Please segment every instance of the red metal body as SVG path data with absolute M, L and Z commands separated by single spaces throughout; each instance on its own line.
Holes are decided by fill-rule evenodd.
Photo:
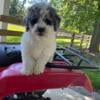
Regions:
M 35 90 L 49 89 L 56 88 L 62 88 L 70 86 L 81 86 L 85 87 L 88 91 L 92 92 L 93 90 L 91 83 L 89 79 L 82 71 L 78 70 L 73 70 L 71 71 L 66 69 L 56 68 L 46 68 L 43 74 L 39 75 L 34 75 L 26 76 L 21 74 L 20 72 L 21 66 L 22 68 L 22 63 L 15 63 L 17 64 L 13 64 L 8 67 L 9 68 L 4 69 L 0 69 L 0 98 L 4 98 L 2 97 L 16 93 L 23 92 L 29 92 Z

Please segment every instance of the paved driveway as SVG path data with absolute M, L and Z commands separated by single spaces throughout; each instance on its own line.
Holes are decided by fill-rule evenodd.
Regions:
M 50 97 L 51 99 L 52 100 L 100 100 L 100 94 L 98 93 L 92 92 L 94 93 L 90 93 L 83 88 L 79 87 L 73 87 L 71 88 L 57 89 L 50 89 L 45 92 L 43 96 L 46 97 Z

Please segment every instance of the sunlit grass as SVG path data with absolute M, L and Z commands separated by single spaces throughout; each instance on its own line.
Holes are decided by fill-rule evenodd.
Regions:
M 19 31 L 24 32 L 25 31 L 25 27 L 17 25 L 12 24 L 8 24 L 8 25 L 7 29 L 10 30 L 15 31 Z M 6 42 L 20 42 L 21 38 L 20 36 L 7 36 L 6 38 Z
M 17 25 L 12 24 L 8 24 L 8 25 L 7 29 L 10 30 L 16 31 L 20 31 L 24 32 L 25 31 L 25 27 Z
M 71 39 L 57 39 L 57 42 L 71 42 Z
M 100 69 L 98 70 L 93 71 L 89 70 L 85 70 L 85 72 L 91 80 L 92 84 L 94 89 L 99 90 L 100 90 Z
M 21 37 L 17 36 L 7 36 L 6 38 L 6 42 L 12 42 L 17 43 L 15 42 L 19 43 L 21 41 Z

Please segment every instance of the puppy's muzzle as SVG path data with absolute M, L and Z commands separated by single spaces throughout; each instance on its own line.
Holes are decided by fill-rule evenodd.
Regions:
M 39 36 L 43 36 L 45 31 L 45 28 L 43 27 L 37 27 L 36 33 L 37 32 Z

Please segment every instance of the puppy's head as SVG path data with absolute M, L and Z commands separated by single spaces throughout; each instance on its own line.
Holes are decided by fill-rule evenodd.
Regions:
M 50 33 L 50 32 L 57 31 L 58 26 L 59 28 L 60 19 L 58 15 L 56 13 L 55 9 L 50 6 L 50 5 L 43 3 L 40 3 L 36 4 L 30 7 L 28 10 L 27 16 L 24 18 L 24 22 L 26 27 L 26 31 L 32 31 L 32 34 L 35 34 L 39 36 L 43 36 Z

